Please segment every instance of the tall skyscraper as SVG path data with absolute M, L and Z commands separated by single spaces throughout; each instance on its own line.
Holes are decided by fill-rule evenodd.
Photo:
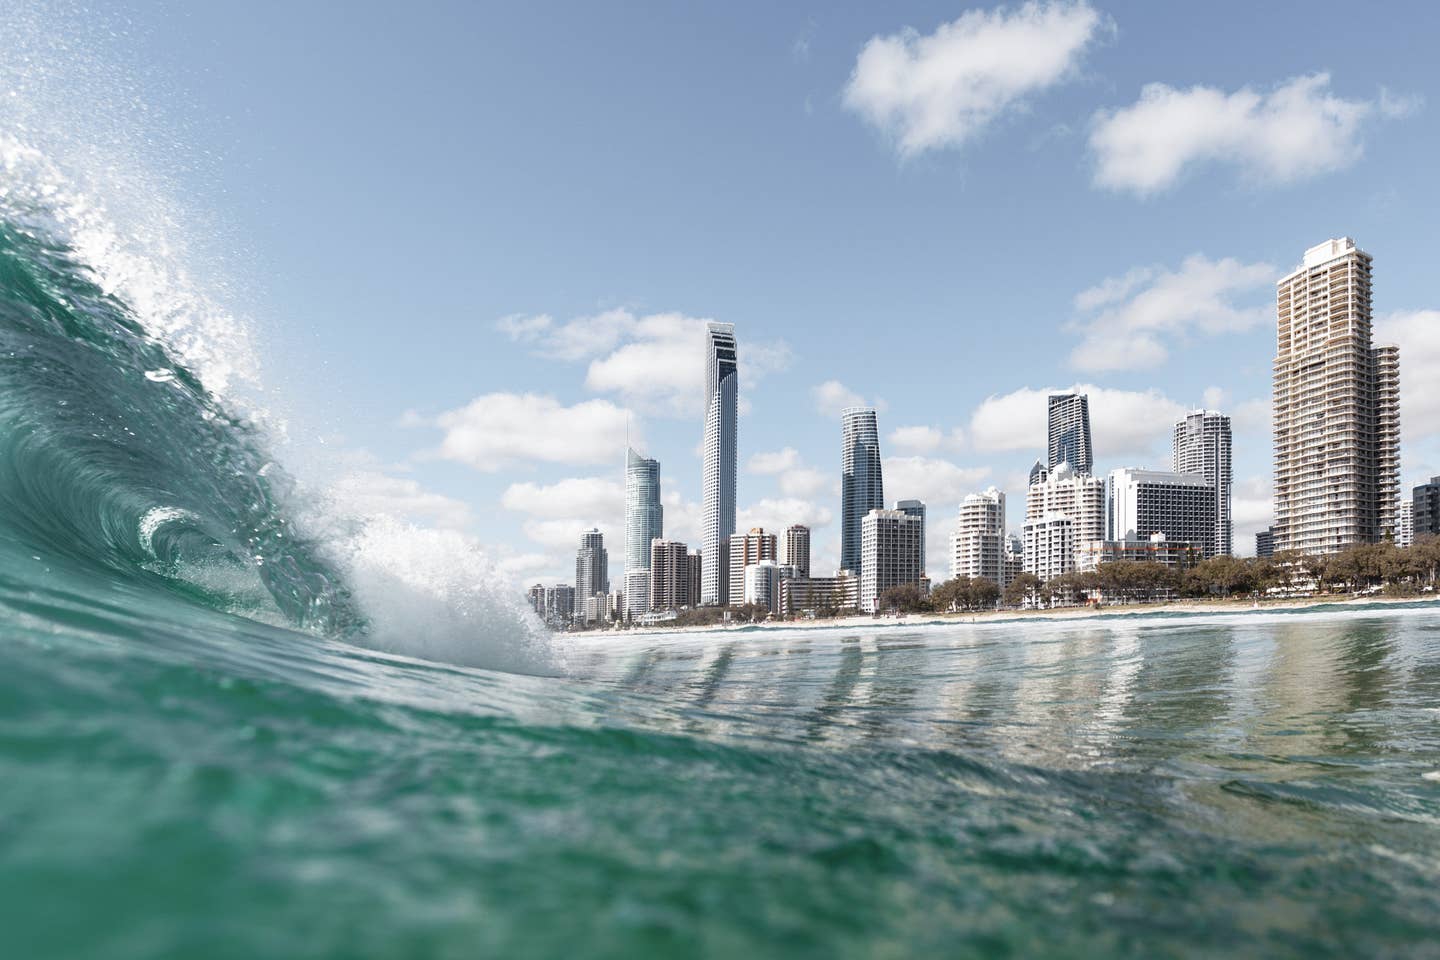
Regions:
M 1068 463 L 1077 474 L 1089 475 L 1093 468 L 1093 453 L 1087 395 L 1079 394 L 1049 395 L 1048 402 L 1048 468 L 1051 472 L 1061 463 Z
M 731 605 L 738 605 L 743 602 L 745 586 L 745 568 L 765 560 L 775 562 L 778 558 L 778 537 L 774 534 L 765 532 L 763 528 L 753 528 L 746 534 L 734 534 L 729 538 L 728 551 L 730 565 L 728 587 Z
M 1371 344 L 1371 258 L 1348 237 L 1326 241 L 1306 251 L 1301 266 L 1277 283 L 1277 353 L 1274 363 L 1275 549 L 1330 554 L 1357 544 L 1377 542 L 1395 532 L 1399 482 L 1399 349 Z
M 966 495 L 960 506 L 957 527 L 951 538 L 951 578 L 988 579 L 1003 588 L 1008 582 L 1004 565 L 1006 544 L 1005 527 L 1006 505 L 1005 494 L 993 486 L 981 493 Z
M 922 571 L 927 571 L 928 563 L 926 532 L 926 507 L 924 502 L 916 499 L 908 499 L 896 501 L 894 509 L 920 520 L 920 542 Z
M 883 482 L 876 410 L 869 407 L 852 407 L 842 411 L 842 519 L 841 568 L 860 574 L 862 567 L 862 521 L 871 510 L 884 508 Z
M 1214 411 L 1196 409 L 1174 424 L 1172 470 L 1178 473 L 1200 473 L 1214 490 L 1216 521 L 1212 546 L 1197 544 L 1203 548 L 1206 556 L 1229 555 L 1233 553 L 1232 502 L 1232 434 L 1230 417 Z
M 703 605 L 723 605 L 728 603 L 728 539 L 735 531 L 738 444 L 738 381 L 737 348 L 733 324 L 711 322 L 707 328 L 706 355 L 706 383 L 707 391 L 704 428 L 701 519 L 703 556 L 701 596 Z
M 883 594 L 892 587 L 912 585 L 924 589 L 923 532 L 924 520 L 897 510 L 874 509 L 867 513 L 862 522 L 862 552 L 859 605 L 862 611 L 874 613 Z
M 811 551 L 809 526 L 795 524 L 785 529 L 781 562 L 786 565 L 795 567 L 797 576 L 803 578 L 810 577 L 810 557 Z
M 633 617 L 650 609 L 650 585 L 651 541 L 663 537 L 663 507 L 661 503 L 660 466 L 658 460 L 642 457 L 631 447 L 627 452 L 626 480 L 625 484 L 626 512 L 624 585 L 627 612 Z
M 609 593 L 608 562 L 608 553 L 604 547 L 603 536 L 596 527 L 582 534 L 576 560 L 575 601 L 576 615 L 585 616 L 588 610 L 587 603 L 598 595 L 603 596 Z
M 1258 531 L 1255 535 L 1256 557 L 1263 559 L 1272 558 L 1275 553 L 1274 526 Z

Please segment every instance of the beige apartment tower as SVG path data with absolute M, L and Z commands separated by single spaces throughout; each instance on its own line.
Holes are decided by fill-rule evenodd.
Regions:
M 1373 543 L 1395 534 L 1399 479 L 1399 360 L 1397 347 L 1371 345 L 1371 258 L 1349 238 L 1329 240 L 1306 251 L 1302 265 L 1277 283 L 1277 353 L 1274 364 L 1275 551 L 1294 550 L 1310 554 L 1333 553 L 1357 544 Z

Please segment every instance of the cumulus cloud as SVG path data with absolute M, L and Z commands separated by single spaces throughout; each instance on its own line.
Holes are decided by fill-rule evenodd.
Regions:
M 964 432 L 960 427 L 953 428 L 947 433 L 936 427 L 925 425 L 896 427 L 886 438 L 886 443 L 889 448 L 900 452 L 917 454 L 934 453 L 943 447 L 958 450 L 963 446 Z
M 415 479 L 393 477 L 380 472 L 363 471 L 340 478 L 328 488 L 330 497 L 348 513 L 355 516 L 387 516 L 406 521 L 444 529 L 463 530 L 470 526 L 473 518 L 469 506 L 462 501 L 424 489 Z
M 833 513 L 829 508 L 801 498 L 765 498 L 737 510 L 737 531 L 743 532 L 756 527 L 762 527 L 768 532 L 781 534 L 786 527 L 798 523 L 814 529 L 827 526 L 833 521 Z
M 1273 522 L 1273 488 L 1271 477 L 1256 475 L 1236 483 L 1232 492 L 1232 531 L 1235 554 L 1243 556 L 1253 556 L 1255 552 L 1255 534 L 1269 527 Z
M 1229 257 L 1216 261 L 1196 253 L 1186 258 L 1177 270 L 1154 267 L 1137 268 L 1120 277 L 1111 277 L 1075 296 L 1074 304 L 1081 317 L 1072 324 L 1083 336 L 1069 357 L 1074 368 L 1093 372 L 1153 368 L 1169 358 L 1168 341 L 1245 330 L 1266 322 L 1271 315 L 1270 290 L 1278 272 L 1266 263 L 1246 264 Z
M 513 483 L 502 493 L 501 504 L 504 508 L 541 517 L 574 517 L 589 521 L 592 526 L 601 519 L 611 519 L 624 504 L 624 490 L 618 482 L 599 478 L 568 478 L 549 485 L 527 482 Z
M 908 27 L 896 34 L 872 37 L 861 50 L 843 94 L 845 105 L 892 140 L 902 159 L 935 149 L 963 147 L 1006 111 L 1023 108 L 1027 98 L 1058 84 L 1075 72 L 1084 52 L 1101 31 L 1106 20 L 1086 2 L 1029 2 L 1018 8 L 970 11 L 924 35 Z
M 591 478 L 566 478 L 551 484 L 524 482 L 510 484 L 501 497 L 501 507 L 527 516 L 521 528 L 532 542 L 553 550 L 573 549 L 577 546 L 581 532 L 596 526 L 605 535 L 606 545 L 612 556 L 612 566 L 623 547 L 624 492 L 620 484 L 612 480 Z
M 749 471 L 754 474 L 776 476 L 778 488 L 788 497 L 813 497 L 833 485 L 833 477 L 807 466 L 795 448 L 787 447 L 778 451 L 757 453 L 750 458 L 747 465 Z
M 927 503 L 927 516 L 938 512 L 950 515 L 963 497 L 978 490 L 990 473 L 990 467 L 963 467 L 944 459 L 919 456 L 892 456 L 883 458 L 884 487 L 888 500 L 919 499 Z
M 1181 90 L 1159 82 L 1144 86 L 1139 100 L 1130 106 L 1095 114 L 1089 142 L 1096 164 L 1095 181 L 1099 186 L 1146 195 L 1171 187 L 1188 169 L 1208 164 L 1234 166 L 1247 180 L 1285 184 L 1340 170 L 1354 163 L 1363 151 L 1361 134 L 1365 121 L 1376 115 L 1399 116 L 1415 108 L 1418 101 L 1394 98 L 1383 92 L 1378 100 L 1346 100 L 1331 93 L 1329 73 L 1317 73 L 1288 80 L 1268 92 L 1244 88 L 1232 93 L 1200 85 Z
M 846 407 L 871 406 L 883 411 L 885 405 L 883 400 L 868 401 L 860 394 L 837 380 L 829 380 L 812 388 L 811 393 L 817 411 L 823 415 L 838 418 Z
M 1394 343 L 1400 347 L 1401 393 L 1401 427 L 1405 441 L 1417 441 L 1440 434 L 1440 395 L 1434 387 L 1440 380 L 1440 310 L 1415 310 L 1390 313 L 1378 319 L 1373 330 L 1376 343 Z
M 547 315 L 505 317 L 496 326 L 514 341 L 531 344 L 538 354 L 570 362 L 588 361 L 585 384 L 591 391 L 616 394 L 643 411 L 689 417 L 703 409 L 705 374 L 703 362 L 707 320 L 673 312 L 639 316 L 627 309 L 614 309 L 557 324 Z M 791 348 L 782 340 L 747 340 L 741 337 L 738 352 L 742 386 L 752 386 L 768 374 L 789 368 Z
M 1188 409 L 1156 390 L 1133 391 L 1104 388 L 1089 384 L 1077 384 L 1067 388 L 1023 388 L 1004 395 L 992 395 L 980 404 L 971 416 L 970 441 L 977 450 L 988 451 L 1032 450 L 1041 457 L 1048 446 L 1048 416 L 1047 397 L 1053 393 L 1083 393 L 1088 395 L 1096 459 L 1149 455 L 1169 444 L 1174 424 Z
M 445 432 L 437 452 L 439 457 L 464 463 L 484 472 L 495 472 L 523 462 L 539 462 L 575 464 L 614 461 L 626 442 L 630 412 L 607 401 L 598 399 L 565 406 L 549 395 L 493 393 L 477 397 L 463 407 L 442 413 L 431 422 Z

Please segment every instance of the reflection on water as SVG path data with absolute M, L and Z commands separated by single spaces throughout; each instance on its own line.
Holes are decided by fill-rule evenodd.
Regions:
M 1440 689 L 1440 631 L 1433 615 L 1246 615 L 1200 620 L 1153 618 L 815 631 L 767 631 L 625 638 L 584 663 L 590 678 L 626 694 L 652 697 L 645 725 L 715 738 L 756 738 L 843 748 L 863 744 L 904 745 L 989 755 L 1008 761 L 1062 768 L 1140 770 L 1199 764 L 1247 776 L 1283 757 L 1300 777 L 1310 764 L 1381 758 L 1389 751 L 1435 748 L 1440 739 L 1396 718 L 1420 716 L 1440 725 L 1436 699 Z

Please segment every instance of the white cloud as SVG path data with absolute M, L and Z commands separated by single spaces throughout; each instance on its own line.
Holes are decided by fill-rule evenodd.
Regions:
M 883 457 L 883 473 L 884 487 L 888 500 L 919 499 L 927 503 L 927 518 L 938 513 L 952 514 L 963 497 L 981 488 L 983 482 L 990 474 L 989 467 L 962 467 L 947 460 L 918 456 Z
M 1400 347 L 1401 408 L 1401 428 L 1406 444 L 1440 434 L 1440 392 L 1435 389 L 1440 380 L 1440 310 L 1397 311 L 1383 316 L 1375 323 L 1374 338 L 1377 343 L 1394 343 Z
M 825 416 L 839 418 L 844 408 L 859 406 L 873 406 L 880 412 L 886 408 L 883 400 L 868 401 L 861 395 L 837 380 L 829 380 L 812 388 L 811 394 L 818 412 Z
M 1074 367 L 1091 372 L 1153 368 L 1169 358 L 1168 341 L 1245 330 L 1265 322 L 1272 312 L 1268 302 L 1245 305 L 1238 302 L 1268 291 L 1276 276 L 1276 269 L 1265 263 L 1244 264 L 1232 258 L 1215 261 L 1197 253 L 1186 258 L 1177 270 L 1154 267 L 1138 268 L 1121 277 L 1109 278 L 1075 296 L 1075 308 L 1086 316 L 1074 323 L 1084 337 L 1070 355 Z
M 462 462 L 484 472 L 495 472 L 520 462 L 537 461 L 552 463 L 598 463 L 618 460 L 617 451 L 624 451 L 630 412 L 605 400 L 590 400 L 566 407 L 550 396 L 534 394 L 493 393 L 477 397 L 464 407 L 441 414 L 432 422 L 445 432 L 437 453 L 441 458 Z
M 1253 557 L 1255 550 L 1254 535 L 1273 524 L 1273 496 L 1271 479 L 1266 476 L 1256 475 L 1235 484 L 1232 494 L 1232 530 L 1234 550 L 1237 555 Z
M 765 498 L 737 510 L 737 531 L 743 532 L 756 527 L 762 527 L 768 532 L 782 534 L 786 527 L 798 523 L 814 529 L 826 526 L 833 522 L 833 515 L 830 509 L 806 499 L 794 498 Z
M 757 453 L 751 456 L 747 465 L 749 471 L 756 474 L 765 475 L 778 474 L 799 467 L 802 462 L 800 454 L 792 447 L 786 447 L 778 451 Z
M 410 522 L 452 530 L 464 530 L 470 526 L 473 518 L 469 506 L 462 501 L 424 489 L 417 481 L 409 478 L 399 478 L 372 471 L 364 471 L 339 478 L 328 490 L 330 497 L 350 515 L 365 517 L 382 515 Z
M 960 427 L 953 428 L 948 434 L 936 427 L 925 425 L 896 427 L 886 438 L 887 447 L 901 452 L 919 454 L 932 453 L 944 447 L 957 450 L 963 448 L 964 432 Z
M 610 519 L 623 510 L 624 490 L 618 482 L 599 478 L 567 478 L 553 484 L 545 485 L 529 482 L 513 483 L 501 495 L 501 505 L 506 509 L 544 518 L 578 518 L 590 526 L 602 519 Z
M 1015 9 L 973 10 L 923 36 L 909 27 L 896 34 L 872 37 L 860 52 L 844 93 L 844 104 L 892 140 L 900 157 L 910 157 L 931 149 L 962 147 L 1007 110 L 1023 108 L 1026 98 L 1051 87 L 1074 74 L 1083 53 L 1102 28 L 1105 19 L 1084 1 L 1078 2 L 1029 2 Z
M 522 526 L 525 535 L 533 542 L 551 550 L 573 550 L 578 544 L 581 533 L 593 527 L 599 528 L 603 534 L 614 565 L 623 548 L 624 491 L 620 484 L 614 481 L 594 477 L 563 479 L 552 484 L 525 482 L 511 484 L 501 496 L 501 507 L 528 516 Z
M 1414 100 L 1398 100 L 1383 92 L 1379 101 L 1348 100 L 1332 95 L 1327 72 L 1293 78 L 1265 93 L 1246 87 L 1232 93 L 1201 85 L 1182 90 L 1160 83 L 1147 84 L 1134 105 L 1095 114 L 1089 143 L 1096 160 L 1095 182 L 1101 186 L 1146 195 L 1171 187 L 1189 168 L 1206 164 L 1232 165 L 1253 182 L 1290 183 L 1350 166 L 1363 152 L 1360 133 L 1363 122 L 1376 113 L 1396 117 L 1415 107 Z
M 706 320 L 672 312 L 638 316 L 627 309 L 614 309 L 593 315 L 577 317 L 557 327 L 548 315 L 511 315 L 496 323 L 513 341 L 531 343 L 537 354 L 571 362 L 589 361 L 585 384 L 593 392 L 618 394 L 629 403 L 647 411 L 677 416 L 691 416 L 703 409 L 705 376 L 704 361 Z M 743 391 L 771 373 L 789 368 L 792 352 L 784 340 L 748 341 L 742 337 L 739 344 L 739 366 L 742 383 L 742 406 L 747 402 Z
M 496 323 L 496 328 L 515 342 L 533 342 L 553 326 L 553 320 L 549 315 L 543 314 L 535 315 L 513 314 L 500 318 Z
M 833 477 L 820 471 L 807 467 L 795 448 L 787 447 L 778 451 L 757 453 L 751 457 L 747 465 L 749 472 L 759 475 L 775 475 L 780 491 L 788 497 L 804 498 L 815 496 L 833 485 Z
M 1033 450 L 1042 459 L 1048 445 L 1047 396 L 1053 393 L 1083 393 L 1088 395 L 1097 468 L 1101 459 L 1155 455 L 1158 448 L 1169 445 L 1174 423 L 1187 411 L 1186 407 L 1155 390 L 1131 391 L 1099 387 L 1091 384 L 1077 384 L 1068 388 L 1022 388 L 1007 394 L 989 396 L 972 414 L 970 430 L 971 443 L 979 451 Z

